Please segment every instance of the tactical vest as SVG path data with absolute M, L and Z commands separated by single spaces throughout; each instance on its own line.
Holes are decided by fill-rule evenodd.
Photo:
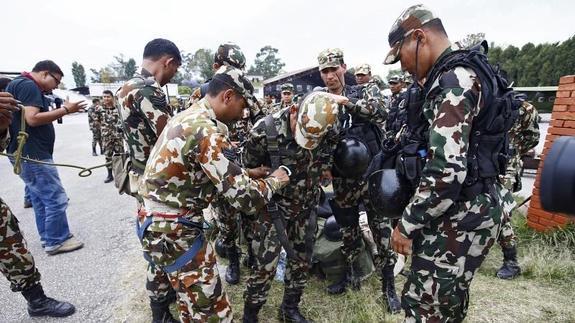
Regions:
M 441 78 L 437 87 L 432 88 L 435 81 L 445 72 L 458 67 L 470 68 L 475 72 L 481 82 L 481 96 L 483 100 L 483 106 L 478 114 L 474 119 L 471 130 L 467 155 L 467 174 L 463 186 L 462 194 L 469 198 L 485 191 L 485 185 L 475 185 L 495 181 L 499 175 L 504 175 L 509 156 L 508 149 L 508 133 L 518 116 L 518 110 L 524 97 L 511 89 L 498 67 L 494 67 L 488 63 L 486 55 L 487 51 L 487 46 L 486 42 L 468 50 L 457 50 L 443 56 L 432 68 L 422 89 L 416 84 L 410 86 L 407 93 L 408 125 L 408 134 L 402 141 L 402 155 L 419 156 L 422 162 L 417 167 L 414 182 L 418 183 L 423 167 L 424 157 L 421 152 L 428 149 L 429 123 L 424 119 L 422 110 L 424 102 L 433 100 L 444 88 L 459 87 L 458 81 L 445 78 Z M 469 91 L 465 95 L 475 106 L 479 98 L 473 95 Z M 483 45 L 485 52 L 480 51 Z

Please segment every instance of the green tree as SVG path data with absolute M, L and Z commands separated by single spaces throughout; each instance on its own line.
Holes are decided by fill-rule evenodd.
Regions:
M 214 58 L 214 53 L 209 49 L 204 48 L 200 48 L 191 56 L 186 57 L 187 62 L 184 63 L 188 66 L 188 70 L 200 76 L 205 80 L 210 79 L 214 74 L 213 68 Z
M 82 87 L 86 85 L 86 77 L 85 70 L 82 64 L 79 63 L 75 61 L 72 64 L 72 72 L 76 87 Z
M 134 75 L 136 72 L 137 68 L 135 60 L 132 58 L 130 58 L 126 63 L 124 67 L 124 75 L 127 79 L 131 79 Z
M 275 48 L 271 46 L 267 45 L 260 49 L 260 52 L 256 54 L 256 57 L 254 61 L 254 64 L 250 67 L 248 72 L 251 74 L 263 75 L 265 79 L 277 76 L 285 65 L 277 55 L 279 51 Z
M 103 67 L 105 68 L 101 68 L 98 70 L 94 69 L 90 69 L 90 70 L 94 76 L 91 77 L 91 81 L 95 83 L 112 83 L 118 80 L 117 79 L 114 75 L 114 71 L 111 68 L 107 67 Z

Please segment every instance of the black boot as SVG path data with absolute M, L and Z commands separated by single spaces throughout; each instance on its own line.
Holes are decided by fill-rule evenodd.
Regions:
M 96 146 L 94 143 L 92 146 L 92 155 L 94 156 L 98 156 L 97 152 L 96 151 Z
M 383 301 L 386 306 L 389 313 L 396 314 L 401 311 L 401 302 L 396 293 L 395 287 L 394 266 L 385 266 L 382 270 L 382 285 Z
M 244 266 L 248 268 L 252 268 L 255 264 L 255 255 L 252 248 L 251 243 L 248 243 L 247 248 L 247 257 L 244 257 L 243 264 Z
M 225 279 L 227 283 L 231 285 L 235 285 L 239 283 L 240 276 L 239 259 L 239 255 L 238 248 L 234 245 L 231 247 L 227 248 L 227 253 L 229 264 L 226 270 Z
M 30 316 L 40 316 L 63 317 L 71 315 L 75 312 L 75 307 L 71 304 L 67 302 L 63 302 L 50 298 L 45 295 L 41 285 L 39 284 L 23 291 L 22 294 L 26 299 L 28 303 L 28 312 Z
M 167 300 L 159 302 L 160 301 L 150 300 L 150 307 L 152 311 L 152 323 L 179 323 L 180 321 L 176 319 L 171 315 L 169 307 L 173 299 L 167 299 Z
M 283 301 L 279 309 L 279 320 L 285 322 L 290 322 L 305 323 L 309 321 L 303 316 L 299 310 L 299 303 L 302 295 L 302 291 L 291 291 L 285 290 L 284 292 Z
M 510 247 L 506 247 L 502 249 L 504 257 L 504 261 L 502 267 L 498 270 L 497 274 L 497 278 L 510 280 L 521 274 L 521 269 L 517 261 L 517 250 L 515 246 Z
M 108 183 L 113 181 L 114 179 L 112 173 L 112 169 L 108 169 L 108 176 L 105 180 L 104 183 Z
M 244 323 L 257 323 L 258 321 L 258 314 L 263 304 L 253 304 L 245 302 L 244 305 L 244 309 L 242 321 Z

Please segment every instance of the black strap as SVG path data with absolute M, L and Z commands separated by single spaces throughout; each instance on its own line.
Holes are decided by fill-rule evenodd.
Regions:
M 278 236 L 278 240 L 286 252 L 287 256 L 291 259 L 299 259 L 289 242 L 285 227 L 285 223 L 282 215 L 279 211 L 277 204 L 272 200 L 270 200 L 267 206 L 267 210 L 270 215 Z M 267 150 L 270 157 L 271 165 L 272 169 L 278 169 L 280 165 L 280 154 L 278 140 L 277 141 L 278 134 L 272 114 L 264 118 L 267 145 Z

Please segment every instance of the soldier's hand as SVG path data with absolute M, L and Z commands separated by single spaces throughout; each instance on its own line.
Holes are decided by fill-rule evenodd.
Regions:
M 271 170 L 270 168 L 262 165 L 263 166 L 261 166 L 254 168 L 248 169 L 248 174 L 250 178 L 257 179 L 265 177 L 269 175 Z
M 77 112 L 81 109 L 85 109 L 87 105 L 88 104 L 82 101 L 74 102 L 72 102 L 67 98 L 63 105 L 65 107 L 68 109 L 69 113 L 73 113 Z
M 408 256 L 406 255 L 411 255 L 412 251 L 412 240 L 404 236 L 400 231 L 398 226 L 396 226 L 392 234 L 392 237 L 391 242 L 393 250 L 399 253 Z
M 277 169 L 269 176 L 277 178 L 282 184 L 287 184 L 289 181 L 289 176 L 287 172 L 283 168 L 279 168 Z
M 19 110 L 17 105 L 18 101 L 14 99 L 10 93 L 6 92 L 0 92 L 0 131 L 7 129 L 10 124 L 12 120 L 12 113 Z
M 333 94 L 329 93 L 326 94 L 338 104 L 342 105 L 346 105 L 349 101 L 349 100 L 347 97 Z

